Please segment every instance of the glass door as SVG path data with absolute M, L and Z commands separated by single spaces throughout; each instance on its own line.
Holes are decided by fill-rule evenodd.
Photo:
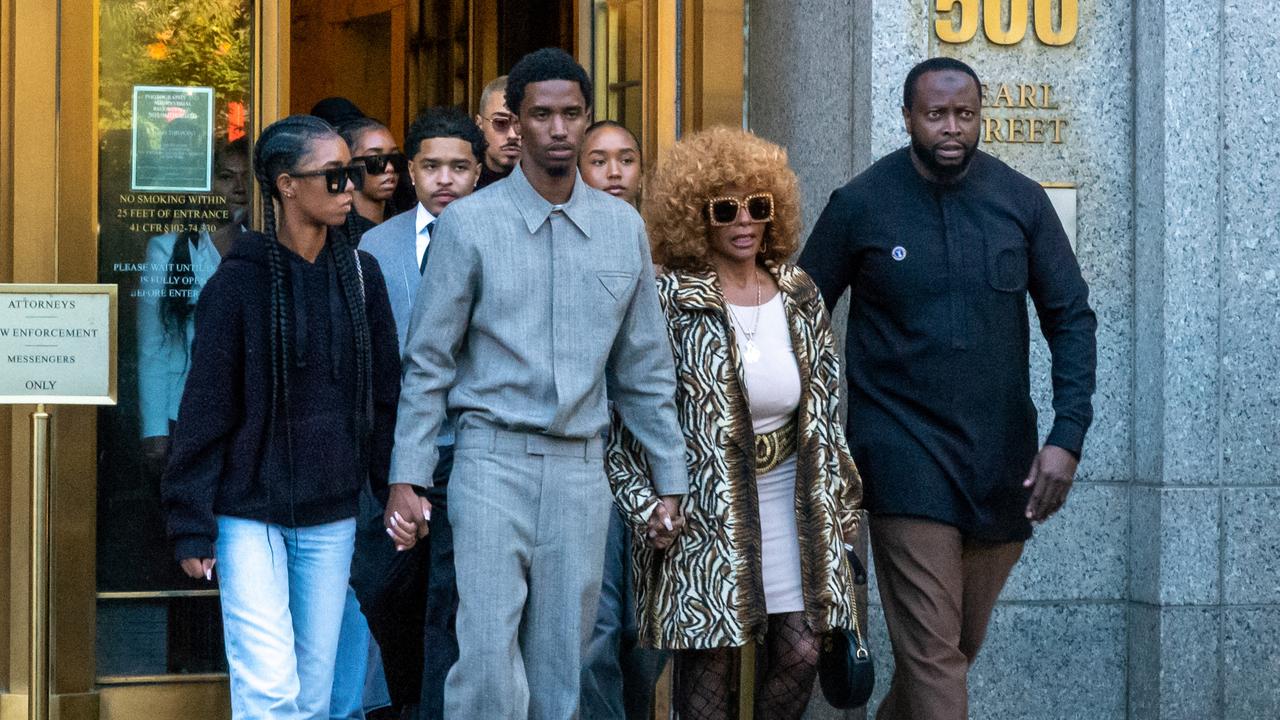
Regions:
M 220 685 L 226 676 L 216 587 L 184 577 L 173 558 L 160 509 L 159 485 L 189 361 L 196 299 L 237 229 L 248 222 L 253 194 L 250 171 L 256 3 L 251 0 L 98 0 L 99 79 L 97 96 L 98 200 L 98 280 L 119 285 L 119 406 L 100 410 L 98 426 L 97 590 L 96 667 L 100 687 L 193 682 Z M 225 715 L 225 709 L 205 707 L 204 717 Z

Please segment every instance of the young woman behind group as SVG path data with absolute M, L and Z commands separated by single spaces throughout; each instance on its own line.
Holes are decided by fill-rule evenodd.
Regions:
M 352 202 L 349 186 L 364 176 L 351 162 L 348 147 L 329 124 L 313 116 L 290 116 L 264 129 L 254 150 L 254 171 L 261 188 L 264 232 L 243 234 L 205 287 L 198 304 L 191 367 L 177 422 L 171 458 L 162 483 L 162 501 L 177 559 L 190 577 L 211 579 L 217 566 L 234 718 L 327 718 L 337 642 L 352 553 L 358 493 L 363 483 L 385 484 L 398 394 L 399 367 L 396 334 L 382 275 L 375 261 L 333 227 L 343 225 Z M 404 526 L 395 542 L 413 544 L 417 528 Z
M 375 119 L 363 117 L 345 122 L 336 129 L 350 149 L 352 164 L 363 169 L 365 177 L 360 186 L 352 193 L 353 203 L 346 227 L 346 233 L 353 242 L 358 242 L 363 233 L 397 213 L 393 203 L 398 185 L 406 178 L 408 160 L 388 128 Z
M 638 206 L 642 177 L 642 158 L 637 138 L 627 127 L 613 120 L 599 120 L 590 125 L 584 132 L 582 148 L 579 157 L 579 171 L 585 183 L 591 187 Z

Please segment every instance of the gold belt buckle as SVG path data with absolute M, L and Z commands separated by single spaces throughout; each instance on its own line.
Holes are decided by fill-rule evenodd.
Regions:
M 755 435 L 755 462 L 757 475 L 764 474 L 775 468 L 795 452 L 797 444 L 797 423 L 794 417 L 782 427 L 768 433 Z

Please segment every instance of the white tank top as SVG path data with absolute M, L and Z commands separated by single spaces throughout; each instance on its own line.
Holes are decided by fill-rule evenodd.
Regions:
M 800 375 L 793 348 L 781 292 L 760 306 L 742 306 L 729 304 L 735 341 L 738 346 L 754 429 L 757 434 L 769 432 L 783 426 L 794 415 L 800 400 Z M 755 326 L 753 341 L 759 351 L 759 358 L 754 362 L 748 362 L 747 334 Z M 754 322 L 758 311 L 760 320 Z

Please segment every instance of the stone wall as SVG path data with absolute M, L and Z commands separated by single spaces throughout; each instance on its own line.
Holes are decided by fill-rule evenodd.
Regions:
M 1276 163 L 1277 113 L 1272 99 L 1280 95 L 1280 22 L 1270 4 L 1231 0 L 1138 0 L 1136 45 L 1137 297 L 1135 480 L 1131 532 L 1130 712 L 1135 718 L 1275 718 L 1280 711 L 1280 510 L 1279 331 L 1280 305 L 1280 211 L 1269 196 L 1280 184 Z
M 986 108 L 987 116 L 1067 119 L 1063 143 L 986 143 L 983 147 L 1037 181 L 1074 184 L 1077 195 L 1077 251 L 1099 319 L 1099 367 L 1095 414 L 1076 488 L 1063 512 L 1037 531 L 1006 589 L 971 679 L 972 718 L 1275 718 L 1280 712 L 1280 554 L 1280 328 L 1280 205 L 1269 197 L 1280 185 L 1275 142 L 1280 135 L 1280 17 L 1265 4 L 1240 0 L 1081 0 L 1078 36 L 1064 48 L 1043 45 L 1030 29 L 1022 43 L 1002 47 L 979 37 L 962 45 L 944 45 L 934 36 L 934 0 L 801 0 L 749 3 L 748 124 L 757 132 L 787 146 L 802 183 L 807 224 L 811 226 L 830 192 L 878 157 L 906 143 L 900 115 L 902 77 L 917 60 L 943 53 L 972 64 L 994 92 L 1000 84 L 1051 85 L 1054 108 Z M 1050 418 L 1047 350 L 1036 337 L 1032 369 L 1043 434 Z M 872 587 L 872 631 L 885 689 L 890 672 L 887 640 Z M 815 701 L 813 718 L 842 717 Z

